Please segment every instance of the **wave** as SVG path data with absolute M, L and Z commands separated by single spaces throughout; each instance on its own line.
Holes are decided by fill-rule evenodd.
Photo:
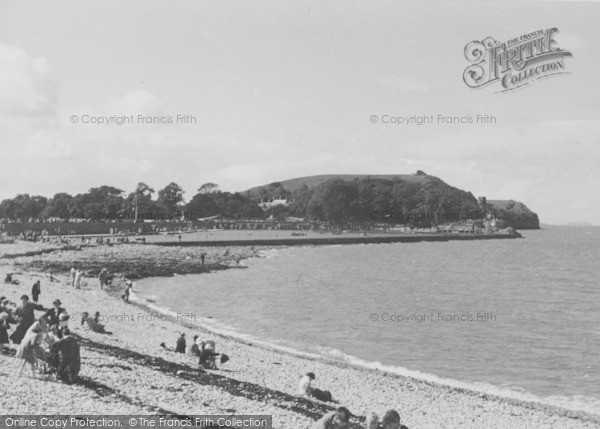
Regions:
M 196 318 L 192 321 L 186 321 L 199 328 L 211 333 L 265 348 L 304 358 L 328 361 L 332 363 L 344 363 L 359 369 L 372 370 L 394 375 L 458 389 L 519 401 L 532 402 L 546 406 L 558 407 L 567 410 L 586 413 L 600 416 L 600 399 L 580 395 L 568 396 L 563 395 L 539 396 L 518 387 L 502 387 L 482 382 L 470 382 L 447 378 L 428 373 L 397 366 L 383 364 L 377 361 L 369 361 L 345 353 L 337 349 L 324 347 L 315 347 L 315 351 L 307 351 L 308 346 L 284 340 L 277 341 L 260 338 L 250 334 L 241 333 L 232 327 L 212 318 Z M 178 313 L 167 308 L 156 305 L 132 292 L 130 296 L 130 300 L 162 314 L 175 320 L 179 320 Z

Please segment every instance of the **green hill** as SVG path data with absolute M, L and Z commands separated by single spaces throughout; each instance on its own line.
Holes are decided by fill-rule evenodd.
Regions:
M 325 220 L 342 225 L 347 222 L 358 223 L 376 220 L 393 223 L 407 223 L 406 213 L 482 213 L 477 199 L 469 192 L 453 187 L 437 177 L 419 171 L 414 174 L 392 175 L 355 175 L 351 174 L 307 176 L 276 182 L 246 190 L 242 194 L 257 203 L 279 200 L 270 205 L 265 205 L 265 215 L 280 218 L 291 216 L 314 220 Z M 524 204 L 513 201 L 488 200 L 488 207 L 492 209 L 512 227 L 522 229 L 539 229 L 539 221 L 536 214 L 530 211 Z M 383 219 L 376 215 L 390 212 L 398 216 Z M 436 221 L 426 219 L 415 223 L 424 226 L 430 225 Z
M 413 183 L 426 183 L 431 180 L 438 178 L 424 174 L 385 175 L 347 174 L 330 174 L 328 175 L 318 175 L 295 178 L 260 186 L 254 187 L 243 192 L 242 193 L 250 197 L 255 197 L 260 195 L 261 189 L 268 189 L 274 185 L 280 184 L 284 188 L 292 193 L 297 191 L 306 185 L 310 190 L 332 179 L 341 179 L 345 181 L 352 181 L 356 179 L 372 179 L 395 180 L 401 180 Z

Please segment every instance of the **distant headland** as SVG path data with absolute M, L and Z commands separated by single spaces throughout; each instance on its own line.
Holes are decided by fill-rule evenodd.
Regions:
M 522 203 L 511 200 L 492 200 L 452 186 L 422 171 L 413 174 L 395 175 L 322 175 L 297 178 L 276 182 L 235 193 L 220 191 L 218 184 L 204 183 L 189 200 L 184 199 L 184 190 L 176 183 L 172 182 L 157 192 L 147 184 L 140 182 L 131 194 L 112 186 L 104 185 L 76 195 L 60 192 L 51 197 L 22 194 L 0 202 L 0 231 L 14 235 L 28 232 L 33 234 L 54 235 L 149 233 L 214 229 L 309 230 L 328 231 L 442 233 L 488 233 L 501 232 L 506 229 L 540 229 L 538 216 Z

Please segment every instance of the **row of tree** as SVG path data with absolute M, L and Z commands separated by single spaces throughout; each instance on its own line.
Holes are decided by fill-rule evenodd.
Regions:
M 235 218 L 256 217 L 264 214 L 256 203 L 238 193 L 221 192 L 215 183 L 206 183 L 199 188 L 196 195 L 185 205 L 184 200 L 184 190 L 177 184 L 172 182 L 157 192 L 145 183 L 139 183 L 134 191 L 127 195 L 123 190 L 110 186 L 102 186 L 91 189 L 87 192 L 73 196 L 67 193 L 59 193 L 50 198 L 20 194 L 11 199 L 6 199 L 0 202 L 0 218 L 17 220 L 36 219 L 44 220 L 57 218 L 65 220 L 72 218 L 105 219 L 116 219 L 120 218 L 135 219 L 151 218 L 160 219 L 175 219 L 183 216 L 204 217 L 219 215 Z
M 472 194 L 450 186 L 434 176 L 428 176 L 426 180 L 414 181 L 399 179 L 375 179 L 367 178 L 351 180 L 331 179 L 312 189 L 305 185 L 292 192 L 286 189 L 279 183 L 273 183 L 265 187 L 253 196 L 237 193 L 221 192 L 215 183 L 205 183 L 188 202 L 184 202 L 184 190 L 177 184 L 172 182 L 157 192 L 145 183 L 139 183 L 134 191 L 126 195 L 123 190 L 110 186 L 101 186 L 75 196 L 65 193 L 59 193 L 48 199 L 44 197 L 24 194 L 0 202 L 0 218 L 17 219 L 121 218 L 185 218 L 189 220 L 219 215 L 227 218 L 240 219 L 273 217 L 279 220 L 291 216 L 314 221 L 325 221 L 335 224 L 358 222 L 386 221 L 385 213 L 393 213 L 388 222 L 402 223 L 398 215 L 404 213 L 468 213 L 477 210 L 477 201 Z M 287 198 L 288 203 L 263 210 L 258 204 L 262 201 L 274 198 Z M 431 219 L 423 219 L 415 223 L 423 225 L 432 224 Z

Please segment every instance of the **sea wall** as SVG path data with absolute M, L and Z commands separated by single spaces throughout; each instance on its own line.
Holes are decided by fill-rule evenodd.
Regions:
M 152 243 L 153 245 L 166 246 L 191 246 L 214 247 L 243 246 L 296 246 L 319 245 L 364 244 L 401 243 L 428 242 L 443 242 L 455 240 L 469 241 L 474 240 L 511 239 L 523 237 L 517 232 L 510 234 L 505 233 L 487 234 L 409 234 L 362 236 L 340 236 L 326 237 L 292 238 L 229 240 L 185 241 L 165 241 Z

